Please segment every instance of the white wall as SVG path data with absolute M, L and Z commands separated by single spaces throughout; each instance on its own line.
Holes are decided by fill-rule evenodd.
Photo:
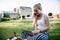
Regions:
M 20 15 L 25 15 L 26 17 L 29 13 L 30 16 L 32 16 L 32 9 L 29 7 L 24 7 L 24 11 L 21 7 L 20 9 L 19 12 L 20 10 Z

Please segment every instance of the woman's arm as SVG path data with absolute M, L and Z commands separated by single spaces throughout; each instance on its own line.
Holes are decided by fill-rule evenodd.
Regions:
M 45 18 L 44 17 L 46 27 L 42 27 L 40 30 L 36 30 L 32 31 L 35 35 L 35 33 L 43 32 L 50 29 L 50 24 L 48 19 L 46 15 Z
M 34 19 L 32 25 L 34 28 L 37 26 L 37 22 L 36 24 L 37 20 L 36 18 L 38 17 L 34 17 Z

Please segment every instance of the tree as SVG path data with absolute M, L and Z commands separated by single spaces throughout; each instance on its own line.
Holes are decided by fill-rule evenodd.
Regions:
M 52 16 L 52 15 L 51 11 L 49 14 L 48 12 L 48 16 Z
M 8 13 L 4 13 L 4 17 L 9 18 L 10 17 Z

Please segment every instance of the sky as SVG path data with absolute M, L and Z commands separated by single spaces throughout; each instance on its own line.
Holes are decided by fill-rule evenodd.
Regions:
M 46 14 L 49 14 L 47 13 L 52 12 L 54 14 L 60 13 L 60 0 L 0 0 L 0 11 L 13 11 L 13 7 L 14 8 L 22 6 L 27 6 L 33 8 L 33 5 L 39 3 L 41 3 L 43 11 L 42 12 Z

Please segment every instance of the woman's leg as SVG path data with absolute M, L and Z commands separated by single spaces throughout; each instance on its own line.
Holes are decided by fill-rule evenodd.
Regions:
M 37 34 L 32 37 L 27 39 L 28 40 L 48 40 L 48 36 L 42 33 L 38 33 L 40 34 Z

